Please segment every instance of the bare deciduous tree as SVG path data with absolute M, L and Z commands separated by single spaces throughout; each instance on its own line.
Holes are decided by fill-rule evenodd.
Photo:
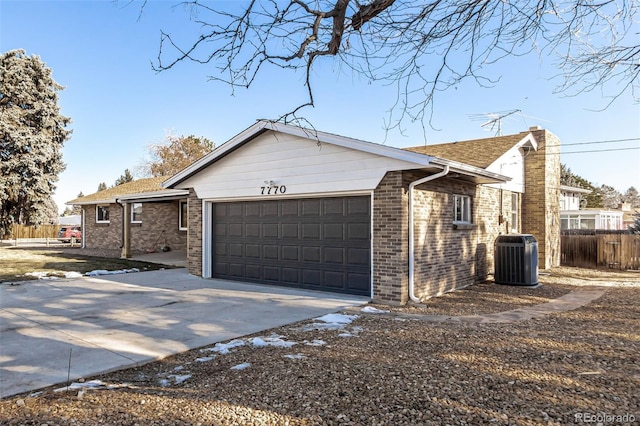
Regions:
M 640 4 L 637 0 L 590 0 L 584 1 L 554 0 L 469 0 L 462 2 L 447 0 L 414 1 L 408 0 L 373 0 L 363 3 L 353 0 L 302 0 L 207 3 L 196 0 L 181 2 L 188 8 L 193 20 L 201 26 L 200 37 L 184 47 L 168 33 L 162 32 L 156 71 L 166 70 L 185 60 L 214 65 L 218 71 L 209 78 L 223 81 L 233 87 L 250 87 L 263 68 L 275 66 L 287 71 L 303 70 L 308 99 L 280 118 L 284 122 L 294 120 L 300 108 L 314 105 L 313 71 L 318 59 L 329 56 L 370 80 L 397 85 L 397 96 L 391 109 L 388 128 L 398 127 L 406 120 L 422 120 L 432 111 L 434 95 L 470 78 L 482 85 L 492 85 L 498 79 L 488 74 L 487 66 L 507 57 L 537 53 L 544 57 L 556 57 L 561 81 L 557 89 L 571 95 L 613 84 L 612 99 L 627 91 L 637 92 L 640 72 L 640 50 L 637 27 Z

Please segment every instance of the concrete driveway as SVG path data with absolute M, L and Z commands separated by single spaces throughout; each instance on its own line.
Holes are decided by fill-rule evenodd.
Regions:
M 0 398 L 60 383 L 66 383 L 69 366 L 71 380 L 148 362 L 188 350 L 366 303 L 366 298 L 215 280 L 206 280 L 188 275 L 186 268 L 90 278 L 24 282 L 15 286 L 0 284 Z

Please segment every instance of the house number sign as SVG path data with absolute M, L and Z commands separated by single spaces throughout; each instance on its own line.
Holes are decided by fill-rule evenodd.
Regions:
M 286 191 L 286 186 L 284 185 L 274 185 L 272 186 L 264 186 L 260 187 L 262 196 L 263 195 L 269 195 L 284 194 Z

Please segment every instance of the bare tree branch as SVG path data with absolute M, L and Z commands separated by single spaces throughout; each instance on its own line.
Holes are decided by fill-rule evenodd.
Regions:
M 405 121 L 421 121 L 431 116 L 436 95 L 471 78 L 484 87 L 495 84 L 500 76 L 492 76 L 488 68 L 505 58 L 536 53 L 544 57 L 556 57 L 562 80 L 557 90 L 570 95 L 605 87 L 613 89 L 612 98 L 628 91 L 636 96 L 640 79 L 640 47 L 637 25 L 640 3 L 626 0 L 521 0 L 469 0 L 462 2 L 450 0 L 371 0 L 364 4 L 354 0 L 277 0 L 251 1 L 247 4 L 227 3 L 219 6 L 193 0 L 179 3 L 191 11 L 193 21 L 201 26 L 201 33 L 190 45 L 182 46 L 167 33 L 161 32 L 159 55 L 153 69 L 160 72 L 169 69 L 186 60 L 215 67 L 209 78 L 236 87 L 250 88 L 265 67 L 276 67 L 285 72 L 303 71 L 308 99 L 279 118 L 283 121 L 296 118 L 301 109 L 314 105 L 313 72 L 315 62 L 328 55 L 373 82 L 395 85 L 399 94 L 391 107 L 387 128 L 400 128 Z

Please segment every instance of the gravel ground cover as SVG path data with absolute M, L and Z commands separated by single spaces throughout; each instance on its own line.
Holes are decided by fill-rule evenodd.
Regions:
M 640 274 L 634 272 L 608 273 L 560 268 L 542 278 L 543 286 L 536 289 L 482 284 L 435 299 L 423 305 L 392 309 L 399 312 L 454 315 L 492 313 L 548 301 L 586 285 L 607 289 L 603 297 L 577 310 L 557 313 L 539 319 L 502 324 L 424 322 L 364 312 L 343 314 L 330 321 L 310 320 L 277 328 L 221 345 L 211 345 L 139 367 L 85 379 L 73 389 L 55 392 L 53 388 L 29 395 L 16 396 L 0 401 L 0 423 L 14 425 L 110 424 L 115 425 L 214 425 L 239 424 L 297 425 L 344 424 L 383 425 L 467 425 L 490 424 L 528 425 L 603 424 L 632 424 L 640 422 L 639 396 L 640 380 Z

